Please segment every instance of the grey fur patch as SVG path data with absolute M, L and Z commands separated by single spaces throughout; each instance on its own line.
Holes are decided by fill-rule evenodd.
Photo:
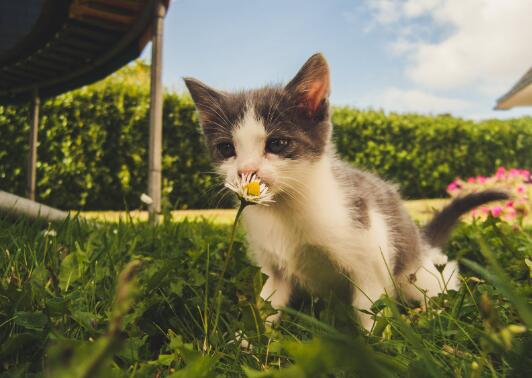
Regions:
M 282 157 L 290 159 L 306 159 L 313 160 L 323 155 L 326 146 L 330 138 L 332 127 L 329 121 L 328 111 L 328 107 L 320 117 L 322 118 L 309 117 L 301 110 L 293 100 L 291 94 L 281 87 L 266 87 L 255 91 L 249 96 L 254 107 L 256 114 L 263 122 L 268 138 L 280 138 L 290 140 L 288 147 L 279 154 Z
M 195 103 L 199 116 L 201 125 L 205 136 L 208 149 L 214 162 L 220 162 L 223 158 L 216 147 L 219 143 L 232 143 L 232 130 L 240 121 L 244 115 L 246 108 L 246 97 L 244 93 L 234 94 L 218 91 L 197 80 L 190 78 L 185 78 L 185 83 Z
M 256 116 L 263 121 L 268 138 L 281 138 L 290 140 L 288 147 L 278 155 L 290 159 L 306 159 L 313 160 L 321 156 L 330 137 L 332 127 L 329 121 L 328 107 L 322 110 L 321 118 L 309 117 L 294 103 L 291 95 L 281 86 L 269 86 L 254 90 L 231 93 L 224 93 L 197 87 L 205 85 L 195 81 L 186 80 L 186 83 L 195 102 L 200 116 L 200 120 L 210 153 L 214 162 L 218 162 L 224 159 L 219 154 L 216 147 L 219 143 L 232 143 L 232 131 L 238 124 L 243 117 L 249 105 L 253 106 Z
M 317 54 L 310 58 L 290 83 L 285 88 L 281 85 L 274 85 L 252 90 L 236 92 L 225 92 L 216 90 L 195 79 L 189 78 L 183 79 L 196 105 L 200 117 L 200 121 L 212 159 L 215 163 L 224 160 L 215 147 L 221 143 L 232 143 L 232 131 L 243 117 L 249 106 L 253 106 L 256 116 L 262 120 L 269 138 L 280 138 L 289 140 L 289 146 L 278 155 L 290 159 L 303 159 L 314 160 L 322 156 L 331 137 L 332 127 L 330 122 L 329 105 L 327 98 L 329 81 L 327 63 L 321 54 Z M 313 83 L 322 84 L 321 91 L 317 91 L 313 98 L 308 99 L 309 87 Z
M 363 198 L 359 198 L 353 201 L 353 207 L 355 211 L 356 216 L 356 220 L 366 229 L 369 229 L 371 225 L 370 224 L 369 214 L 368 210 L 368 206 L 366 202 Z
M 385 217 L 389 230 L 389 237 L 395 252 L 392 268 L 394 275 L 400 274 L 407 265 L 419 258 L 421 252 L 422 240 L 418 229 L 405 209 L 395 186 L 370 173 L 356 169 L 343 162 L 337 161 L 334 168 L 337 178 L 345 185 L 352 207 L 353 219 L 366 228 L 370 228 L 367 208 L 375 207 Z

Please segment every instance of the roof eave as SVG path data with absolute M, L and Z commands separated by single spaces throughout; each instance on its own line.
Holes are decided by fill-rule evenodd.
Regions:
M 532 68 L 530 68 L 510 90 L 504 95 L 498 99 L 494 110 L 508 110 L 514 107 L 525 106 L 532 106 Z

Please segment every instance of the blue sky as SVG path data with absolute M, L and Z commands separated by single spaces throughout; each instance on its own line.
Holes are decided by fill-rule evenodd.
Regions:
M 193 76 L 217 88 L 230 89 L 248 88 L 274 82 L 287 82 L 309 56 L 318 51 L 324 53 L 330 64 L 332 77 L 331 103 L 336 104 L 403 112 L 448 113 L 474 119 L 491 117 L 506 118 L 532 113 L 532 107 L 502 112 L 492 111 L 496 98 L 505 93 L 532 64 L 532 53 L 528 39 L 532 32 L 528 16 L 532 13 L 532 2 L 527 0 L 380 0 L 363 1 L 319 0 L 174 0 L 171 4 L 165 23 L 163 80 L 166 87 L 184 92 L 181 76 Z M 142 56 L 149 59 L 149 47 Z

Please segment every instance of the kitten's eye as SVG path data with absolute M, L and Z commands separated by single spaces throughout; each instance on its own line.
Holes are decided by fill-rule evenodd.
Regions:
M 226 159 L 235 156 L 236 154 L 234 146 L 232 143 L 221 143 L 217 145 L 217 148 L 221 155 Z
M 276 138 L 272 138 L 267 141 L 266 146 L 266 151 L 271 153 L 278 154 L 282 152 L 289 144 L 290 143 L 288 139 Z

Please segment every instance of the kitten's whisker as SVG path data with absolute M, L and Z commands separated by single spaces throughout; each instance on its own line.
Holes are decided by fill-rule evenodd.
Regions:
M 280 190 L 292 199 L 296 201 L 298 203 L 304 203 L 304 202 L 307 197 L 305 191 L 301 189 L 296 186 L 289 183 L 289 179 L 290 178 L 286 177 L 284 178 L 280 178 L 280 181 L 283 182 L 284 188 L 282 187 L 281 186 Z
M 304 201 L 301 197 L 295 195 L 289 191 L 285 189 L 280 189 L 279 193 L 281 197 L 283 197 L 292 204 L 291 206 L 292 210 L 296 210 L 304 208 L 306 203 Z
M 224 191 L 225 187 L 221 186 L 222 187 L 213 187 L 208 189 L 207 192 L 210 196 L 211 195 L 217 196 L 218 195 Z M 212 192 L 215 191 L 217 191 L 213 193 L 209 193 Z
M 214 113 L 218 116 L 229 126 L 230 124 L 229 120 L 225 112 L 218 102 L 212 97 L 210 97 L 206 99 L 209 101 L 209 105 L 208 109 L 214 111 Z M 217 111 L 219 110 L 220 112 Z
M 278 110 L 280 104 L 282 99 L 282 96 L 279 94 L 274 97 L 274 101 L 270 104 L 270 108 L 268 114 L 268 121 L 271 123 L 276 123 L 272 120 L 273 112 Z
M 219 198 L 215 205 L 215 208 L 219 208 L 220 203 L 222 203 L 228 195 L 232 194 L 232 192 L 228 190 L 224 191 L 223 192 L 223 193 Z
M 303 189 L 298 188 L 297 186 L 289 183 L 287 179 L 283 183 L 285 187 L 285 189 L 287 189 L 291 191 L 291 193 L 299 195 L 301 198 L 305 198 L 306 196 L 306 194 Z
M 305 207 L 308 203 L 308 198 L 302 194 L 295 192 L 294 189 L 290 188 L 291 187 L 287 187 L 280 190 L 283 194 L 283 196 L 291 201 L 298 206 L 303 207 Z
M 224 187 L 212 187 L 214 188 L 209 188 L 205 193 L 205 198 L 207 201 L 207 205 L 209 206 L 213 203 L 213 199 L 219 198 L 220 196 L 224 191 Z M 218 205 L 217 203 L 216 207 Z
M 280 176 L 278 180 L 284 183 L 291 189 L 303 196 L 305 196 L 306 192 L 305 188 L 301 186 L 301 182 L 297 179 L 293 177 L 289 176 Z M 296 184 L 294 185 L 290 184 L 292 183 Z
M 276 118 L 271 122 L 274 123 L 279 119 L 282 118 L 285 114 L 294 109 L 298 107 L 298 105 L 295 105 L 288 107 L 282 111 L 278 113 Z

